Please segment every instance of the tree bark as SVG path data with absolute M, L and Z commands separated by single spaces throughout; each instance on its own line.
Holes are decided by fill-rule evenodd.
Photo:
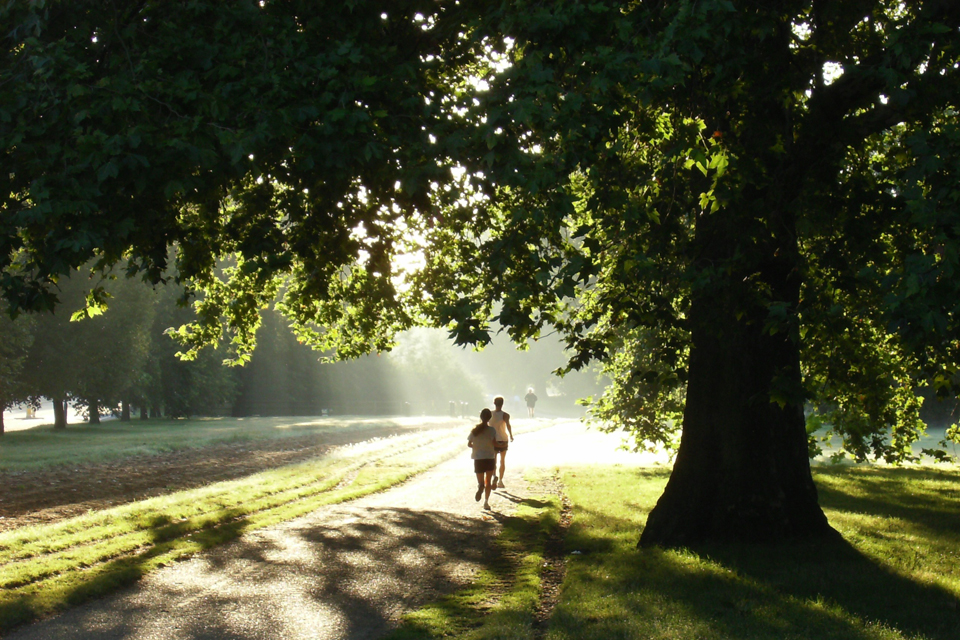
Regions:
M 711 220 L 705 232 L 702 255 L 711 267 L 733 265 L 727 275 L 694 292 L 689 318 L 692 343 L 681 444 L 667 488 L 650 514 L 638 545 L 687 546 L 707 542 L 769 542 L 837 536 L 821 510 L 810 469 L 803 405 L 799 333 L 795 318 L 801 285 L 795 243 L 791 237 L 763 238 L 763 230 L 750 230 L 749 220 L 736 222 Z M 771 317 L 771 305 L 786 309 L 785 320 L 777 321 Z M 764 228 L 790 228 L 783 216 Z M 747 242 L 754 255 L 744 259 Z
M 89 424 L 101 424 L 100 418 L 99 411 L 100 408 L 98 400 L 90 400 L 88 403 L 89 416 L 88 420 Z
M 130 404 L 124 399 L 121 403 L 121 411 L 120 420 L 123 422 L 130 422 L 131 418 Z
M 3 417 L 3 411 L 4 410 L 0 409 L 0 436 L 3 436 L 5 432 L 4 422 Z
M 144 403 L 144 405 L 140 405 L 139 410 L 139 416 L 141 421 L 145 421 L 149 419 L 149 412 L 147 407 Z
M 60 396 L 52 398 L 55 418 L 54 425 L 54 430 L 64 430 L 67 426 L 67 414 L 65 402 L 66 401 Z

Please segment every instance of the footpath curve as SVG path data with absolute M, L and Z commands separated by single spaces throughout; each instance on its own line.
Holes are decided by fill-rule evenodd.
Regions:
M 20 629 L 7 636 L 8 640 L 199 640 L 265 640 L 269 639 L 356 640 L 377 638 L 395 626 L 400 615 L 467 584 L 492 555 L 500 519 L 512 513 L 523 499 L 535 497 L 522 475 L 528 467 L 553 467 L 576 463 L 649 464 L 657 460 L 650 456 L 615 451 L 620 438 L 590 430 L 574 420 L 517 436 L 507 457 L 506 490 L 497 491 L 491 498 L 492 513 L 485 513 L 474 499 L 475 480 L 467 451 L 397 487 L 343 504 L 329 506 L 292 521 L 248 533 L 236 541 L 150 574 L 131 588 Z

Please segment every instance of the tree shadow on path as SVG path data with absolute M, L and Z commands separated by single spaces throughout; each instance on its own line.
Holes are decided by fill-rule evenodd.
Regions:
M 16 637 L 50 640 L 94 638 L 101 640 L 136 637 L 233 639 L 276 638 L 375 638 L 393 627 L 401 614 L 469 584 L 476 572 L 496 564 L 500 551 L 496 543 L 497 517 L 462 516 L 446 512 L 391 508 L 352 508 L 347 505 L 317 520 L 307 519 L 272 529 L 257 531 L 229 545 L 219 547 L 190 562 L 177 564 L 134 589 L 25 628 Z

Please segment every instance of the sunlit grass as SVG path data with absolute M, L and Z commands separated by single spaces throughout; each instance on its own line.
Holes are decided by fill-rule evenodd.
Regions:
M 502 530 L 497 540 L 498 552 L 474 578 L 470 586 L 405 615 L 399 628 L 383 640 L 427 640 L 452 637 L 468 640 L 487 640 L 531 637 L 534 613 L 539 601 L 544 548 L 550 533 L 558 527 L 560 506 L 558 496 L 530 497 L 521 503 L 515 513 L 504 521 Z
M 49 425 L 21 431 L 12 431 L 5 434 L 0 447 L 0 471 L 24 471 L 85 462 L 107 462 L 135 456 L 153 455 L 226 444 L 323 435 L 347 430 L 358 433 L 384 427 L 394 427 L 399 430 L 425 425 L 445 426 L 462 423 L 467 429 L 472 420 L 440 417 L 350 418 L 325 417 L 315 418 L 292 417 L 278 418 L 205 418 L 184 420 L 110 421 L 97 425 L 77 424 L 57 432 Z
M 960 472 L 956 468 L 918 469 L 823 467 L 815 472 L 824 509 L 847 543 L 774 545 L 718 545 L 691 550 L 636 549 L 645 519 L 663 491 L 668 470 L 599 466 L 569 469 L 561 475 L 575 516 L 565 541 L 567 573 L 559 603 L 549 623 L 545 638 L 553 640 L 619 639 L 854 640 L 954 639 L 960 636 L 960 486 Z M 520 536 L 511 551 L 512 562 L 482 572 L 470 587 L 407 615 L 392 640 L 415 638 L 534 638 L 531 613 L 539 596 L 543 538 Z M 559 507 L 553 499 L 544 512 L 527 511 L 505 524 L 504 537 L 515 527 L 533 528 L 530 518 L 538 518 L 544 531 L 555 525 Z
M 842 533 L 848 544 L 820 545 L 716 546 L 694 550 L 635 549 L 640 531 L 666 480 L 667 472 L 595 467 L 568 470 L 563 476 L 575 516 L 566 541 L 568 564 L 561 600 L 550 623 L 547 639 L 570 640 L 625 638 L 680 639 L 697 638 L 751 640 L 815 639 L 886 640 L 960 637 L 960 557 L 960 504 L 954 499 L 960 487 L 958 470 L 828 468 L 816 471 L 822 503 L 832 524 Z
M 575 516 L 566 540 L 567 577 L 545 637 L 552 640 L 607 638 L 787 640 L 834 638 L 842 640 L 956 639 L 960 632 L 960 473 L 956 467 L 895 468 L 859 466 L 821 466 L 814 471 L 824 511 L 846 543 L 754 546 L 718 545 L 689 550 L 635 549 L 645 519 L 662 492 L 668 470 L 600 466 L 565 469 L 561 476 Z M 462 428 L 392 438 L 344 448 L 336 456 L 94 513 L 54 525 L 0 533 L 0 630 L 127 584 L 150 570 L 261 527 L 388 486 L 463 450 Z M 539 595 L 544 539 L 559 517 L 557 499 L 530 499 L 505 523 L 500 542 L 503 553 L 478 575 L 472 586 L 406 616 L 392 640 L 411 638 L 533 638 L 532 615 Z
M 234 538 L 245 532 L 306 514 L 321 506 L 351 499 L 391 486 L 464 451 L 461 428 L 383 439 L 345 448 L 335 455 L 250 476 L 91 513 L 53 524 L 21 528 L 0 534 L 0 631 L 91 597 L 96 597 L 135 580 L 150 570 Z

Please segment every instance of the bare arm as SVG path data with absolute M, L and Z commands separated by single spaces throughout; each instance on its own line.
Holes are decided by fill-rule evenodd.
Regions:
M 510 436 L 510 440 L 513 441 L 514 439 L 512 432 L 512 427 L 510 421 L 510 417 L 508 413 L 504 412 L 504 421 Z

